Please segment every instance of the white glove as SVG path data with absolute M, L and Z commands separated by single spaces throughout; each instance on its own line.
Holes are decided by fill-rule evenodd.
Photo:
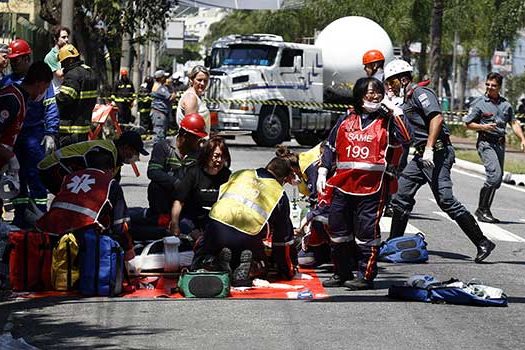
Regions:
M 320 167 L 318 170 L 318 176 L 316 184 L 317 191 L 320 193 L 324 192 L 324 191 L 326 187 L 327 180 L 326 179 L 328 171 L 329 170 L 323 167 Z
M 48 154 L 54 151 L 56 147 L 55 141 L 53 137 L 54 136 L 47 135 L 46 134 L 42 140 L 41 145 L 43 145 L 45 149 L 45 153 Z
M 399 107 L 395 105 L 395 103 L 386 97 L 380 102 L 383 104 L 389 109 L 391 110 L 394 116 L 404 115 L 403 114 L 403 110 Z
M 434 152 L 430 149 L 426 148 L 421 159 L 423 166 L 429 168 L 434 166 L 433 160 Z
M 9 160 L 8 165 L 8 167 L 6 173 L 8 175 L 12 176 L 15 181 L 18 182 L 19 182 L 19 174 L 20 166 L 16 156 L 14 156 Z

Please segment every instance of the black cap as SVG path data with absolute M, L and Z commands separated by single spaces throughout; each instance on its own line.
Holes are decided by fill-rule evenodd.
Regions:
M 125 131 L 119 138 L 118 140 L 119 144 L 129 145 L 141 154 L 145 156 L 149 155 L 149 154 L 144 148 L 144 144 L 140 135 L 140 134 L 135 131 Z

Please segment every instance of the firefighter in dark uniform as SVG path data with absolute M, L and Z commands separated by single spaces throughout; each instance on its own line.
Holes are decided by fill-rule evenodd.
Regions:
M 232 286 L 251 286 L 255 263 L 259 266 L 268 266 L 259 262 L 267 260 L 263 241 L 271 232 L 272 257 L 276 265 L 279 276 L 286 279 L 292 279 L 295 273 L 294 265 L 292 261 L 293 240 L 294 236 L 290 215 L 289 201 L 283 186 L 285 182 L 290 182 L 296 177 L 290 161 L 276 156 L 269 162 L 265 168 L 241 170 L 233 173 L 227 183 L 221 186 L 218 200 L 213 206 L 209 215 L 210 221 L 205 230 L 202 238 L 195 247 L 195 254 L 192 265 L 192 269 L 206 268 L 206 261 L 217 257 L 222 260 L 227 256 L 232 259 L 232 267 L 236 267 L 233 273 Z M 217 266 L 224 266 L 223 260 Z M 226 266 L 224 270 L 229 270 L 230 266 Z
M 174 192 L 184 176 L 189 166 L 196 165 L 200 146 L 201 139 L 208 136 L 205 130 L 205 123 L 203 117 L 195 113 L 184 116 L 181 127 L 177 135 L 172 140 L 163 140 L 158 142 L 154 145 L 148 167 L 147 176 L 151 181 L 148 187 L 149 216 L 157 216 L 165 214 L 169 217 L 174 200 Z
M 120 71 L 120 79 L 115 82 L 113 90 L 112 99 L 118 107 L 118 119 L 119 123 L 124 124 L 128 124 L 133 122 L 132 114 L 131 113 L 131 109 L 135 96 L 135 90 L 133 84 L 130 80 L 128 74 L 128 70 L 123 67 Z
M 152 102 L 151 91 L 154 82 L 152 77 L 146 77 L 144 83 L 141 85 L 137 95 L 137 104 L 140 124 L 142 128 L 144 128 L 145 132 L 148 133 L 152 132 L 152 124 L 150 115 L 151 111 L 151 104 Z
M 475 262 L 479 263 L 489 256 L 495 245 L 492 241 L 485 237 L 474 217 L 453 195 L 450 173 L 455 160 L 455 153 L 449 138 L 450 133 L 443 119 L 437 97 L 431 89 L 412 83 L 412 66 L 403 60 L 394 60 L 385 67 L 385 79 L 398 79 L 404 90 L 404 102 L 402 107 L 405 114 L 414 128 L 413 146 L 416 150 L 414 157 L 406 166 L 399 178 L 399 190 L 392 200 L 393 214 L 390 232 L 390 238 L 402 236 L 408 223 L 409 216 L 415 204 L 415 196 L 420 187 L 428 183 L 439 207 L 455 221 L 477 248 Z
M 368 77 L 357 80 L 353 90 L 355 109 L 349 111 L 347 116 L 340 118 L 330 133 L 322 155 L 321 165 L 318 170 L 317 192 L 326 192 L 326 185 L 333 190 L 328 219 L 329 230 L 335 273 L 330 279 L 323 282 L 324 287 L 337 287 L 344 286 L 352 290 L 373 289 L 373 279 L 377 276 L 377 259 L 381 237 L 379 223 L 388 194 L 395 192 L 397 183 L 395 172 L 402 154 L 402 144 L 410 142 L 411 138 L 410 125 L 402 113 L 396 113 L 381 103 L 385 93 L 383 83 L 376 78 Z M 358 275 L 355 279 L 351 270 L 352 261 L 356 261 Z M 328 171 L 335 163 L 335 173 L 327 180 Z
M 468 129 L 478 131 L 477 147 L 478 153 L 485 167 L 486 179 L 484 184 L 480 191 L 478 207 L 475 214 L 479 221 L 493 223 L 500 222 L 492 214 L 490 208 L 492 204 L 496 190 L 500 187 L 502 182 L 505 151 L 505 142 L 506 126 L 508 122 L 511 125 L 515 134 L 521 139 L 521 150 L 525 152 L 525 138 L 520 123 L 515 117 L 511 104 L 503 97 L 499 94 L 503 81 L 503 77 L 497 73 L 492 72 L 487 75 L 486 82 L 486 94 L 474 101 L 468 115 L 463 118 Z
M 97 100 L 97 90 L 98 82 L 95 73 L 92 68 L 84 64 L 80 59 L 80 55 L 77 49 L 71 44 L 65 44 L 59 51 L 59 60 L 64 72 L 64 79 L 60 88 L 60 92 L 56 95 L 56 99 L 60 117 L 59 136 L 59 143 L 61 147 L 74 143 L 88 140 L 88 135 L 90 131 L 92 112 Z

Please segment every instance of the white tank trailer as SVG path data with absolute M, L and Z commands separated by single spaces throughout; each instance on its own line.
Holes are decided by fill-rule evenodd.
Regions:
M 270 34 L 230 35 L 214 42 L 206 62 L 211 70 L 211 81 L 207 94 L 208 104 L 212 117 L 213 127 L 222 134 L 231 136 L 251 132 L 254 141 L 261 146 L 273 146 L 293 137 L 302 145 L 315 145 L 326 137 L 333 123 L 345 109 L 335 110 L 320 103 L 349 103 L 349 92 L 355 81 L 365 75 L 362 63 L 362 56 L 367 50 L 376 49 L 381 50 L 388 62 L 394 58 L 392 42 L 383 28 L 373 21 L 363 17 L 351 16 L 338 19 L 321 31 L 314 45 L 284 42 L 282 37 Z M 269 100 L 271 104 L 260 102 Z

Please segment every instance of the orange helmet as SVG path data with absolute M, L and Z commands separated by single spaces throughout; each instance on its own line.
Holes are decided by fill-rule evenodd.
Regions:
M 382 61 L 385 61 L 385 58 L 381 51 L 373 49 L 368 51 L 364 53 L 362 60 L 364 66 L 365 65 L 371 63 Z
M 200 114 L 196 113 L 191 113 L 186 115 L 185 115 L 180 124 L 180 127 L 188 132 L 193 134 L 201 138 L 208 136 L 206 129 L 206 124 L 204 118 Z
M 128 70 L 126 68 L 122 68 L 120 71 L 120 75 L 123 76 L 127 76 L 128 74 Z
M 8 54 L 8 58 L 11 59 L 24 55 L 32 54 L 31 53 L 32 51 L 30 46 L 29 45 L 26 40 L 20 39 L 16 39 L 9 44 L 9 47 L 10 53 Z

